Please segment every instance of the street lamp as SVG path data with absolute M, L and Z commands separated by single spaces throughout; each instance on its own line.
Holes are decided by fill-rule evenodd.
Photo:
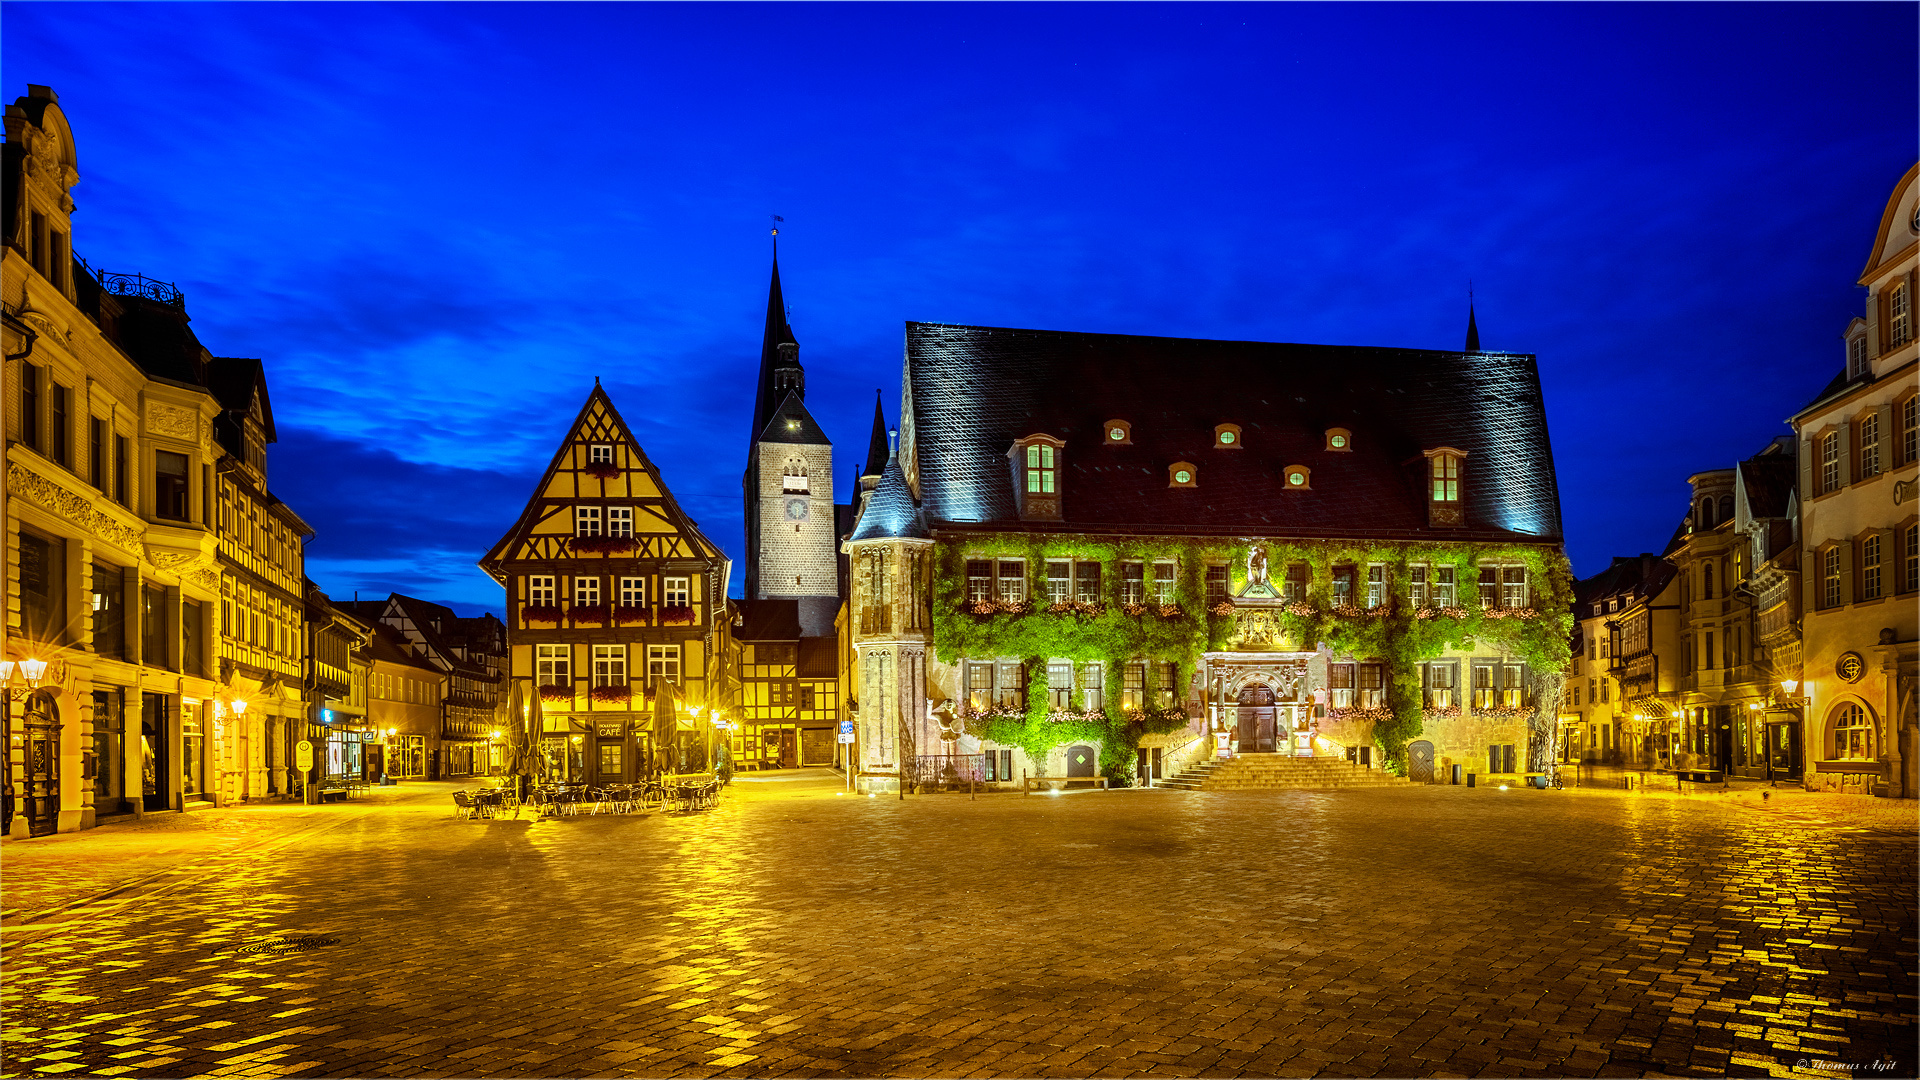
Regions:
M 0 661 L 0 685 L 6 688 L 10 697 L 16 700 L 38 689 L 44 677 L 48 663 L 34 658 L 16 662 L 10 660 Z M 17 669 L 25 683 L 24 687 L 14 686 L 14 676 Z

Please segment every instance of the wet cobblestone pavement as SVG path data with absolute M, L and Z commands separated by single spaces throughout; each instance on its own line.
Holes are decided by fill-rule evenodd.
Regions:
M 1333 793 L 1136 791 L 882 799 L 839 797 L 825 776 L 744 777 L 708 814 L 481 821 L 456 820 L 442 787 L 324 819 L 307 810 L 203 835 L 174 875 L 127 855 L 122 894 L 72 906 L 110 876 L 88 852 L 138 849 L 134 833 L 6 843 L 0 859 L 13 926 L 4 933 L 4 1074 L 11 1076 L 937 1076 L 1676 1075 L 1914 1076 L 1916 836 L 1913 805 L 1825 796 L 1770 800 L 1403 787 Z

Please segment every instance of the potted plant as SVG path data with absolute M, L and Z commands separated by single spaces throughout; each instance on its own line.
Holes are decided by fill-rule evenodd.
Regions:
M 571 619 L 575 624 L 586 622 L 605 624 L 608 618 L 608 610 L 606 605 L 602 604 L 592 605 L 574 605 L 570 610 Z
M 632 697 L 630 686 L 626 684 L 610 684 L 606 685 L 595 686 L 591 689 L 589 695 L 592 701 L 603 704 L 625 704 L 630 702 Z
M 538 689 L 542 702 L 571 703 L 575 695 L 572 686 L 568 684 L 542 684 Z
M 612 479 L 618 477 L 622 471 L 620 467 L 610 462 L 598 462 L 586 465 L 583 470 L 589 475 L 603 480 Z
M 695 622 L 695 613 L 692 605 L 682 604 L 671 604 L 662 606 L 660 614 L 661 625 L 691 624 Z
M 613 616 L 615 624 L 620 626 L 637 625 L 646 625 L 650 620 L 650 612 L 644 605 L 626 605 L 617 605 L 613 610 Z

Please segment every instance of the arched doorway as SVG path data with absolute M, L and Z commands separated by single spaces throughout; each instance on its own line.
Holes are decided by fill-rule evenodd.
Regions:
M 27 819 L 29 836 L 51 835 L 57 831 L 60 807 L 59 795 L 60 719 L 58 701 L 53 691 L 37 690 L 27 700 L 23 726 L 23 762 L 24 812 Z
M 1088 777 L 1089 783 L 1070 783 L 1068 787 L 1091 787 L 1090 781 L 1096 774 L 1097 756 L 1092 747 L 1084 744 L 1076 744 L 1069 747 L 1066 752 L 1067 764 L 1067 776 L 1071 778 Z
M 1434 746 L 1430 741 L 1421 740 L 1409 744 L 1407 748 L 1408 778 L 1415 783 L 1430 784 L 1434 782 Z

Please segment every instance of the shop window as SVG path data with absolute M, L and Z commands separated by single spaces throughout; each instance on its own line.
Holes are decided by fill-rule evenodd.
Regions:
M 599 755 L 599 770 L 602 778 L 617 779 L 623 775 L 622 744 L 602 742 L 598 745 Z

